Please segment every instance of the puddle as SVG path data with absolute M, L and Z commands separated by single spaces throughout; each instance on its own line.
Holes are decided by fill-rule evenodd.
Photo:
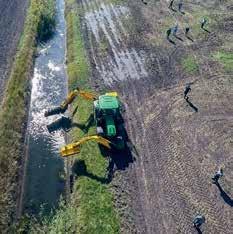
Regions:
M 111 47 L 112 55 L 106 55 L 104 59 L 99 59 L 96 53 L 92 47 L 92 55 L 96 65 L 96 68 L 104 81 L 106 85 L 108 85 L 118 81 L 122 81 L 128 79 L 140 79 L 148 76 L 145 66 L 143 51 L 138 52 L 133 48 L 127 48 L 124 41 L 127 36 L 127 32 L 123 25 L 122 19 L 127 19 L 130 13 L 128 8 L 122 6 L 114 5 L 110 3 L 106 4 L 102 2 L 96 1 L 87 1 L 83 0 L 83 5 L 86 12 L 85 16 L 85 20 L 89 31 L 93 33 L 95 40 L 97 44 L 96 46 L 101 48 L 101 38 L 105 37 Z
M 61 146 L 65 144 L 64 136 L 61 132 L 57 132 L 54 134 L 49 134 L 46 125 L 52 122 L 61 116 L 44 117 L 44 112 L 49 108 L 59 105 L 67 94 L 67 81 L 65 67 L 64 63 L 65 59 L 66 41 L 65 34 L 66 28 L 64 16 L 64 0 L 57 0 L 56 6 L 57 10 L 57 26 L 55 34 L 53 38 L 39 48 L 39 55 L 35 61 L 34 74 L 32 80 L 31 102 L 30 105 L 28 132 L 28 157 L 24 195 L 23 211 L 32 214 L 38 214 L 41 206 L 43 206 L 45 212 L 49 212 L 52 208 L 57 206 L 60 196 L 64 190 L 64 182 L 60 179 L 60 175 L 64 172 L 64 164 L 63 160 L 59 155 L 59 150 Z

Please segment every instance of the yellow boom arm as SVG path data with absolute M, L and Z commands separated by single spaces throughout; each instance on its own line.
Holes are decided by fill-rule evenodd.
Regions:
M 89 141 L 93 140 L 101 144 L 110 149 L 111 147 L 111 142 L 108 140 L 100 136 L 94 135 L 95 136 L 90 136 L 84 137 L 80 140 L 77 142 L 69 144 L 61 148 L 60 153 L 62 157 L 65 157 L 80 153 L 81 149 L 81 145 Z
M 67 106 L 73 102 L 75 98 L 79 95 L 84 98 L 88 100 L 94 100 L 98 97 L 96 95 L 88 92 L 79 90 L 80 89 L 74 89 L 76 90 L 72 91 L 69 93 L 67 98 L 62 102 L 61 107 L 62 109 L 67 108 Z

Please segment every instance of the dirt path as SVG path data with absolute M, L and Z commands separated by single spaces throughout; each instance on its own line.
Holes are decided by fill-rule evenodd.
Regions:
M 202 4 L 198 1 L 188 3 L 185 8 L 186 17 L 168 11 L 166 1 L 148 1 L 149 7 L 144 7 L 140 1 L 129 0 L 121 5 L 115 5 L 106 0 L 78 0 L 85 12 L 83 19 L 83 31 L 92 67 L 92 85 L 100 89 L 104 86 L 109 89 L 118 90 L 126 107 L 126 112 L 125 116 L 128 133 L 137 150 L 137 155 L 135 163 L 130 165 L 126 171 L 116 173 L 113 186 L 117 187 L 117 205 L 124 219 L 122 226 L 122 233 L 196 233 L 191 224 L 193 217 L 199 212 L 204 214 L 207 221 L 203 228 L 204 233 L 231 233 L 233 229 L 232 200 L 233 196 L 232 183 L 232 141 L 233 109 L 230 103 L 233 99 L 232 90 L 231 73 L 226 73 L 219 64 L 211 60 L 210 53 L 225 47 L 226 38 L 230 38 L 228 31 L 222 31 L 218 28 L 211 35 L 201 36 L 193 42 L 185 40 L 182 31 L 178 34 L 184 41 L 176 41 L 176 46 L 170 45 L 163 36 L 167 26 L 176 22 L 183 26 L 201 16 L 195 16 L 199 8 L 206 12 L 218 7 L 223 11 L 230 8 L 228 0 L 221 6 L 216 2 L 207 2 Z M 211 184 L 211 177 L 219 165 L 225 166 L 226 175 L 221 184 L 226 194 L 221 193 L 217 187 Z M 182 58 L 191 54 L 199 60 L 197 72 L 190 74 L 185 72 L 181 65 Z M 182 98 L 184 85 L 189 82 L 193 82 L 190 99 L 199 110 L 196 114 Z M 221 19 L 217 23 L 221 25 Z
M 8 73 L 14 57 L 21 33 L 22 33 L 25 15 L 26 10 L 28 2 L 27 0 L 23 0 L 19 1 L 15 0 L 7 1 L 9 0 L 2 0 L 0 3 L 1 14 L 0 19 L 0 52 L 1 50 L 0 57 L 0 102 L 3 95 L 4 88 L 9 74 Z

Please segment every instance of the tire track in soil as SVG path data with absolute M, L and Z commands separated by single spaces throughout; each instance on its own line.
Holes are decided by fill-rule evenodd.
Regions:
M 135 233 L 195 233 L 191 226 L 193 216 L 199 211 L 203 212 L 207 218 L 207 222 L 204 228 L 209 233 L 226 233 L 226 229 L 231 230 L 231 228 L 224 218 L 221 208 L 214 201 L 213 195 L 208 194 L 210 183 L 206 180 L 202 182 L 206 175 L 196 164 L 191 162 L 196 160 L 188 148 L 181 148 L 182 142 L 182 138 L 173 132 L 170 124 L 166 117 L 169 113 L 164 110 L 169 109 L 168 104 L 162 106 L 157 102 L 157 107 L 161 111 L 155 116 L 153 125 L 150 130 L 145 125 L 145 120 L 148 113 L 152 113 L 156 110 L 148 110 L 152 107 L 145 107 L 145 109 L 136 108 L 143 104 L 141 100 L 143 97 L 143 87 L 138 86 L 137 81 L 147 77 L 148 75 L 144 66 L 144 60 L 136 50 L 132 48 L 128 48 L 124 41 L 127 36 L 124 28 L 121 19 L 129 14 L 128 10 L 123 7 L 117 7 L 104 1 L 88 1 L 82 0 L 82 5 L 85 10 L 85 21 L 88 31 L 87 35 L 92 64 L 95 68 L 93 73 L 97 83 L 103 82 L 107 86 L 113 87 L 120 91 L 123 100 L 127 108 L 126 114 L 127 128 L 131 138 L 140 149 L 135 165 L 129 169 L 125 179 L 130 181 L 130 175 L 136 175 L 138 187 L 138 191 L 132 191 L 140 195 L 135 197 L 136 201 L 132 201 L 132 204 L 137 205 L 137 210 L 142 209 L 142 214 L 135 214 L 134 218 L 137 225 Z M 163 80 L 163 87 L 167 86 L 164 77 L 173 74 L 167 71 L 161 62 L 167 62 L 172 66 L 171 56 L 164 56 L 158 50 L 158 57 L 155 58 L 159 69 L 159 73 Z M 104 56 L 97 48 L 101 46 L 101 37 L 107 39 L 108 45 L 107 55 Z M 177 46 L 171 53 L 176 53 L 178 48 Z M 123 191 L 129 188 L 120 187 Z M 160 100 L 164 104 L 168 100 Z M 140 223 L 141 220 L 145 220 L 145 224 Z M 132 233 L 125 230 L 122 232 Z
M 168 172 L 166 168 L 166 160 L 164 157 L 164 148 L 162 155 L 160 149 L 162 142 L 166 139 L 162 139 L 158 133 L 157 135 L 157 139 L 153 136 L 153 143 L 159 147 L 152 147 L 147 140 L 148 136 L 147 130 L 143 123 L 143 116 L 139 113 L 137 113 L 137 123 L 141 126 L 137 126 L 138 132 L 142 132 L 142 139 L 146 140 L 142 142 L 141 147 L 143 149 L 144 153 L 141 154 L 142 159 L 138 169 L 143 168 L 146 173 L 145 179 L 149 185 L 150 189 L 149 193 L 143 196 L 147 202 L 145 212 L 149 221 L 147 224 L 147 233 L 173 233 L 176 229 L 176 222 L 179 226 L 176 233 L 179 233 L 180 230 L 182 234 L 183 233 L 190 233 L 183 227 L 187 227 L 187 217 L 190 216 L 183 212 L 177 218 L 176 211 L 183 207 L 182 203 L 184 203 L 181 198 L 179 193 L 178 195 L 175 191 L 174 181 L 169 183 L 168 178 L 172 178 Z M 165 132 L 165 128 L 160 118 L 156 118 L 156 129 L 164 132 L 161 136 L 168 137 L 169 133 Z M 160 163 L 159 157 L 163 155 L 162 161 Z M 170 212 L 172 211 L 175 206 L 174 212 Z M 159 203 L 162 201 L 163 204 Z M 169 152 L 169 157 L 171 154 Z
M 211 196 L 211 193 L 208 197 L 207 191 L 210 190 L 205 185 L 209 184 L 208 180 L 203 183 L 201 183 L 203 177 L 204 179 L 206 175 L 196 167 L 196 169 L 194 166 L 190 165 L 190 160 L 186 162 L 185 163 L 186 156 L 184 159 L 180 157 L 179 158 L 180 162 L 182 162 L 182 164 L 178 164 L 177 170 L 179 168 L 185 172 L 184 167 L 188 167 L 190 169 L 183 175 L 190 175 L 188 172 L 193 172 L 190 174 L 194 175 L 195 173 L 200 175 L 198 180 L 195 180 L 196 183 L 193 185 L 197 188 L 198 188 L 198 192 L 194 193 L 192 194 L 196 195 L 199 191 L 199 200 L 197 197 L 195 203 L 201 204 L 203 212 L 209 220 L 208 220 L 210 224 L 211 221 L 212 228 L 208 227 L 209 231 L 211 231 L 211 233 L 226 233 L 226 229 L 228 230 L 232 230 L 232 227 L 230 227 L 224 217 L 221 207 L 218 207 L 217 204 L 212 201 L 210 201 L 210 198 L 214 199 L 212 194 Z M 203 59 L 204 63 L 204 67 L 208 70 L 203 72 L 207 73 L 211 77 L 214 75 L 220 75 L 218 74 L 213 74 L 212 70 L 211 69 L 208 60 L 206 60 L 203 52 L 202 50 L 200 55 Z M 199 73 L 201 74 L 202 80 L 203 83 L 206 88 L 206 90 L 208 90 L 207 86 L 208 86 L 203 74 L 201 73 L 203 73 L 199 68 Z M 180 25 L 183 25 L 177 17 L 173 16 Z M 190 201 L 194 200 L 193 195 L 187 198 Z M 165 8 L 167 7 L 165 6 L 163 1 L 160 1 L 161 5 Z M 185 152 L 181 152 L 180 154 L 177 154 L 177 156 L 185 155 Z M 182 143 L 182 139 L 179 139 L 179 142 Z M 211 111 L 207 111 L 208 114 Z M 195 51 L 191 52 L 195 53 Z M 188 158 L 191 159 L 191 157 Z M 189 154 L 190 155 L 191 151 Z
M 120 20 L 121 17 L 128 13 L 126 8 L 115 8 L 115 6 L 102 3 L 98 6 L 99 1 L 95 1 L 95 5 L 89 3 L 92 2 L 82 1 L 82 7 L 87 12 L 85 15 L 85 22 L 88 29 L 89 48 L 91 55 L 91 63 L 95 65 L 94 77 L 98 77 L 99 81 L 98 82 L 104 81 L 106 86 L 109 86 L 114 83 L 126 79 L 134 80 L 136 75 L 136 79 L 147 75 L 143 64 L 144 62 L 134 48 L 128 49 L 124 42 L 124 38 L 126 37 L 126 32 Z M 144 233 L 146 228 L 144 224 L 145 223 L 144 214 L 141 210 L 141 202 L 138 203 L 138 199 L 144 199 L 144 196 L 137 197 L 138 191 L 130 191 L 129 184 L 134 184 L 130 187 L 136 187 L 138 183 L 135 177 L 135 170 L 131 166 L 127 172 L 120 173 L 124 178 L 126 177 L 131 178 L 125 186 L 124 186 L 126 179 L 121 180 L 118 175 L 116 179 L 119 179 L 122 184 L 113 180 L 113 184 L 117 183 L 119 185 L 121 193 L 126 194 L 130 193 L 129 197 L 133 197 L 134 207 L 136 211 L 133 218 L 137 220 L 141 225 L 135 229 L 127 228 L 132 224 L 126 219 L 133 219 L 125 214 L 122 215 L 127 217 L 123 222 L 123 232 L 130 233 Z M 103 33 L 109 44 L 111 52 L 107 51 L 111 55 L 104 59 L 96 49 L 100 44 L 100 34 Z M 144 193 L 144 190 L 140 189 L 140 183 L 139 185 L 139 190 Z M 110 12 L 111 14 L 107 13 L 105 12 Z M 114 23 L 112 22 L 114 18 Z M 113 72 L 111 71 L 113 67 Z M 145 178 L 144 182 L 146 182 Z
M 140 201 L 143 205 L 144 211 L 143 213 L 145 213 L 147 217 L 146 221 L 147 227 L 147 232 L 150 233 L 155 233 L 157 229 L 162 230 L 163 230 L 163 228 L 160 224 L 162 220 L 162 216 L 158 217 L 158 211 L 160 210 L 159 206 L 151 196 L 154 196 L 154 193 L 150 191 L 156 191 L 159 186 L 158 185 L 158 174 L 157 176 L 154 172 L 153 166 L 157 164 L 155 161 L 152 165 L 152 163 L 149 163 L 150 168 L 149 169 L 143 165 L 145 161 L 146 162 L 153 162 L 152 158 L 147 158 L 148 155 L 152 155 L 154 154 L 148 151 L 143 154 L 143 160 L 140 160 L 140 165 L 137 169 L 136 171 L 139 172 L 137 178 L 139 178 L 143 175 L 144 175 L 144 179 L 139 182 L 140 186 L 138 187 L 143 188 L 145 189 L 140 189 L 140 191 L 145 195 L 141 195 L 140 199 L 145 201 L 144 202 Z M 176 203 L 175 198 L 173 197 L 169 203 L 171 207 L 175 205 Z M 137 101 L 138 96 L 136 93 L 133 97 L 132 103 L 134 103 L 136 99 Z M 148 178 L 154 178 L 150 181 L 150 189 L 147 184 L 148 182 Z M 173 188 L 173 187 L 169 185 L 167 181 L 165 181 L 167 185 L 166 188 Z M 105 34 L 106 34 L 106 29 L 102 27 L 102 28 Z M 133 87 L 128 87 L 126 91 L 126 93 L 129 89 Z M 183 216 L 181 220 L 185 220 L 185 216 Z M 109 40 L 110 42 L 111 47 L 112 45 L 112 40 Z M 142 130 L 143 132 L 143 125 L 141 125 Z M 167 232 L 167 233 L 171 233 L 171 230 Z M 110 35 L 107 35 L 108 40 Z M 96 36 L 97 41 L 98 40 L 98 36 Z M 93 34 L 97 34 L 94 31 Z M 137 90 L 137 88 L 136 88 L 132 90 Z M 174 190 L 172 190 L 172 193 L 174 193 Z M 175 207 L 179 208 L 179 205 Z M 181 225 L 185 227 L 185 224 Z M 154 183 L 157 181 L 157 184 Z M 101 71 L 99 71 L 100 73 L 101 75 Z M 143 146 L 146 148 L 149 148 L 147 147 Z M 97 61 L 96 59 L 93 60 Z M 129 69 L 129 67 L 126 68 Z M 92 51 L 94 50 L 93 48 Z M 144 136 L 145 138 L 145 133 Z
M 164 175 L 160 181 L 164 183 L 161 186 L 166 203 L 169 205 L 166 212 L 174 217 L 175 223 L 179 223 L 179 228 L 174 227 L 167 233 L 171 233 L 171 230 L 177 230 L 176 233 L 191 233 L 190 226 L 192 219 L 193 211 L 197 211 L 197 205 L 198 203 L 201 211 L 206 211 L 209 224 L 207 229 L 212 233 L 224 233 L 226 227 L 231 230 L 224 220 L 219 209 L 212 205 L 212 201 L 210 201 L 207 192 L 208 188 L 200 182 L 203 176 L 199 169 L 193 167 L 191 163 L 192 158 L 184 152 L 177 152 L 174 146 L 169 142 L 175 142 L 172 135 L 171 130 L 169 130 L 169 124 L 164 119 L 160 119 L 162 115 L 156 118 L 156 122 L 155 131 L 159 131 L 156 135 L 160 138 L 156 140 L 155 136 L 151 136 L 155 144 L 158 143 L 158 147 L 153 148 L 147 155 L 154 155 L 158 156 L 162 155 L 162 158 L 157 158 L 159 166 L 157 169 L 161 170 L 160 176 Z M 200 191 L 199 197 L 195 194 L 195 190 L 190 192 L 189 189 L 195 188 Z M 182 196 L 184 201 L 186 200 L 190 202 L 190 205 L 186 204 L 182 207 L 182 201 L 180 202 Z M 148 160 L 156 166 L 155 158 L 152 157 Z M 193 176 L 200 173 L 200 177 L 193 180 Z M 150 145 L 147 145 L 144 141 L 143 148 L 150 148 Z M 194 187 L 190 187 L 189 181 L 194 182 Z M 144 140 L 148 140 L 149 136 L 145 136 Z M 169 177 L 169 181 L 165 179 Z M 174 186 L 176 189 L 172 189 Z M 180 210 L 181 206 L 183 210 Z M 178 215 L 177 219 L 175 215 Z M 156 233 L 152 231 L 151 233 Z
M 214 197 L 208 194 L 210 182 L 206 180 L 202 182 L 206 176 L 205 172 L 201 172 L 196 163 L 192 164 L 193 159 L 191 156 L 191 152 L 176 152 L 176 147 L 170 143 L 175 141 L 177 145 L 181 144 L 182 139 L 175 140 L 172 131 L 169 127 L 169 123 L 160 117 L 163 116 L 167 116 L 167 113 L 164 113 L 155 120 L 157 124 L 154 130 L 160 136 L 161 140 L 158 140 L 158 144 L 161 148 L 158 154 L 158 147 L 154 149 L 153 146 L 150 152 L 151 145 L 146 144 L 148 143 L 150 138 L 153 139 L 154 144 L 156 144 L 156 139 L 153 135 L 150 137 L 144 134 L 146 130 L 143 126 L 143 119 L 147 119 L 145 115 L 136 121 L 141 123 L 141 127 L 135 126 L 133 128 L 138 128 L 138 132 L 142 132 L 144 133 L 140 137 L 146 141 L 140 147 L 147 151 L 147 154 L 142 156 L 144 162 L 150 161 L 155 166 L 156 164 L 161 171 L 160 175 L 167 174 L 160 180 L 165 182 L 160 187 L 163 191 L 164 198 L 169 205 L 166 212 L 169 213 L 175 217 L 175 213 L 178 213 L 177 219 L 174 218 L 179 225 L 178 229 L 174 226 L 172 230 L 177 230 L 177 233 L 189 233 L 193 232 L 189 228 L 192 221 L 192 217 L 195 213 L 195 211 L 201 211 L 205 213 L 208 220 L 206 229 L 211 233 L 227 233 L 227 230 L 232 230 L 232 227 L 227 224 L 220 207 L 218 207 L 214 202 Z M 182 202 L 178 205 L 176 205 L 173 214 L 171 211 L 175 204 L 177 204 L 182 196 L 184 200 L 189 201 L 190 205 L 182 206 Z M 163 155 L 160 163 L 156 162 L 152 156 L 149 160 L 146 155 Z M 179 213 L 181 206 L 185 216 L 180 217 Z M 145 163 L 144 167 L 147 168 L 143 171 L 150 171 L 149 166 Z M 135 111 L 134 105 L 128 110 L 131 112 Z M 175 177 L 173 181 L 167 181 L 166 178 L 170 178 Z M 151 178 L 151 174 L 147 173 L 146 178 Z M 139 116 L 143 113 L 139 112 L 133 116 Z M 153 113 L 153 110 L 144 112 L 148 113 Z M 194 184 L 190 188 L 190 181 Z M 174 185 L 176 191 L 171 189 Z M 187 220 L 181 224 L 181 220 Z M 155 233 L 153 229 L 150 233 Z M 169 109 L 168 107 L 164 107 L 164 109 Z M 133 98 L 137 99 L 137 95 Z M 168 153 L 169 157 L 165 157 Z M 172 193 L 173 199 L 170 197 Z M 164 104 L 164 101 L 160 102 Z M 156 182 L 156 179 L 152 180 Z M 177 198 L 173 200 L 175 196 Z M 161 233 L 165 233 L 163 230 Z
M 0 29 L 1 27 L 0 36 L 0 52 L 1 50 L 0 57 L 0 103 L 3 97 L 5 85 L 7 84 L 7 79 L 9 75 L 10 69 L 16 52 L 19 39 L 23 29 L 23 26 L 26 13 L 26 9 L 28 4 L 28 0 L 15 1 L 17 0 L 6 1 L 8 0 L 2 0 L 0 3 L 1 14 L 0 19 Z

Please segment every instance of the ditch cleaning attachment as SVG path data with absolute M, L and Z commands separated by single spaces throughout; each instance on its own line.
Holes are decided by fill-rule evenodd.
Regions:
M 74 101 L 77 96 L 80 96 L 88 100 L 92 100 L 93 102 L 97 98 L 95 94 L 85 91 L 80 90 L 78 87 L 76 89 L 69 93 L 67 98 L 61 103 L 61 105 L 52 109 L 47 110 L 44 115 L 46 116 L 44 117 L 52 116 L 50 115 L 62 114 L 67 110 L 69 105 Z
M 62 157 L 65 157 L 80 153 L 81 149 L 81 146 L 85 143 L 89 141 L 95 141 L 109 149 L 111 148 L 111 142 L 108 140 L 100 136 L 96 135 L 92 136 L 90 136 L 84 137 L 80 140 L 77 142 L 69 144 L 61 148 L 60 153 Z

